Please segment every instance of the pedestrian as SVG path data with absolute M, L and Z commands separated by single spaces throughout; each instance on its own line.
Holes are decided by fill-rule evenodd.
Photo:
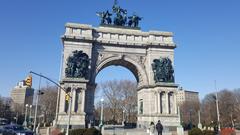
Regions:
M 156 129 L 158 133 L 158 135 L 162 135 L 163 127 L 159 119 L 158 122 L 156 125 Z
M 155 129 L 155 127 L 154 122 L 151 122 L 150 125 L 150 129 L 149 127 L 150 133 L 150 135 L 154 135 Z

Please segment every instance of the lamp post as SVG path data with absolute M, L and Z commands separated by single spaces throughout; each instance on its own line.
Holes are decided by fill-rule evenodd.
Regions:
M 27 125 L 27 112 L 28 104 L 26 104 L 25 107 L 25 117 L 23 125 L 25 128 Z
M 36 130 L 37 117 L 38 105 L 39 99 L 39 95 L 43 95 L 45 93 L 43 92 L 39 90 L 38 89 L 36 100 L 35 112 L 34 119 L 34 123 L 33 132 L 37 131 Z
M 36 127 L 36 123 L 37 121 L 36 120 L 37 116 L 38 104 L 39 94 L 37 92 L 36 102 L 35 109 L 34 122 L 33 132 L 35 132 Z
M 103 123 L 103 103 L 104 99 L 103 98 L 99 101 L 101 101 L 101 111 L 100 124 L 99 125 L 100 129 L 102 129 Z
M 123 110 L 123 114 L 122 123 L 123 127 L 125 122 L 125 117 L 124 116 L 125 110 Z
M 202 130 L 202 127 L 200 115 L 200 110 L 198 110 L 198 117 L 199 119 L 198 128 Z
M 218 131 L 221 131 L 220 122 L 220 117 L 219 110 L 218 101 L 219 103 L 218 98 L 218 92 L 217 94 L 218 91 L 216 85 L 216 79 L 215 81 L 215 86 L 216 94 L 215 92 L 216 101 L 216 105 L 217 117 Z
M 18 122 L 18 113 L 17 111 L 16 117 L 14 118 L 16 121 L 16 125 Z
M 47 79 L 49 81 L 53 83 L 62 90 L 66 93 L 67 93 L 66 89 L 63 88 L 63 86 L 62 88 L 60 84 L 45 76 L 41 74 L 36 73 L 32 71 L 30 71 L 30 73 L 36 75 L 40 77 L 39 84 L 39 91 L 40 95 L 45 93 L 41 92 L 40 91 L 41 78 Z M 36 122 L 36 118 L 37 112 L 36 114 L 37 110 L 38 98 L 38 94 L 37 97 L 37 101 L 35 109 L 34 124 L 34 130 L 35 132 Z M 59 108 L 59 104 L 57 104 L 57 108 Z M 72 98 L 71 95 L 70 98 Z M 70 123 L 69 121 L 68 125 Z M 57 121 L 57 118 L 56 119 Z M 69 125 L 68 126 L 69 128 Z
M 32 112 L 32 105 L 30 105 L 29 108 L 29 122 L 31 126 L 32 124 L 32 119 L 31 121 L 32 114 L 31 116 Z
M 190 109 L 189 108 L 189 113 L 190 125 L 190 129 L 192 129 L 192 111 L 194 110 Z
M 71 110 L 72 106 L 71 108 L 72 104 L 72 89 L 71 92 L 71 96 L 67 95 L 69 96 L 69 100 L 68 113 L 68 119 L 67 128 L 66 135 L 69 135 L 70 122 L 71 116 Z

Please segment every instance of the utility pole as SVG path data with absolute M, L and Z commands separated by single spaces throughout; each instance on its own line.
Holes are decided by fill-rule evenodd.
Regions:
M 41 77 L 40 75 L 39 84 L 39 89 L 37 93 L 36 101 L 35 108 L 34 122 L 33 132 L 37 131 L 36 130 L 37 114 L 38 109 L 38 105 L 39 95 L 41 84 Z
M 27 125 L 28 121 L 27 123 L 27 118 L 28 106 L 30 105 L 26 104 L 25 107 L 25 117 L 23 125 L 25 127 L 27 127 L 28 123 Z
M 73 88 L 72 86 L 71 90 L 70 94 L 71 92 L 71 96 L 69 96 L 69 101 L 68 114 L 68 119 L 67 128 L 66 135 L 69 135 L 70 122 L 71 116 L 71 110 L 72 106 L 71 108 L 72 102 L 72 96 Z
M 57 125 L 58 118 L 59 106 L 60 94 L 61 88 L 58 88 L 57 91 L 57 97 L 56 110 L 56 114 L 54 122 L 54 125 L 52 126 L 56 127 Z M 59 73 L 59 83 L 61 79 L 62 70 L 63 62 L 63 53 L 62 51 L 61 56 L 60 68 Z
M 60 84 L 45 76 L 41 74 L 36 73 L 32 71 L 30 71 L 30 73 L 36 75 L 41 77 L 39 78 L 43 78 L 53 83 L 54 84 L 66 93 L 67 95 L 68 94 L 68 96 L 70 97 L 70 102 L 69 107 L 71 107 L 72 98 L 71 94 L 70 96 L 69 93 L 68 93 L 67 92 L 65 88 L 64 90 L 63 86 L 62 88 Z M 67 126 L 68 126 L 69 129 L 70 122 L 69 122 Z M 38 95 L 37 97 L 37 104 L 38 102 Z M 35 111 L 35 117 L 36 115 L 36 109 Z M 39 90 L 40 88 L 40 83 L 39 85 Z M 67 135 L 69 134 L 67 131 Z M 72 108 L 68 109 L 71 110 L 71 109 Z M 35 121 L 33 122 L 35 123 Z M 35 126 L 35 124 L 33 125 Z M 59 107 L 59 104 L 58 105 Z M 70 113 L 69 114 L 70 116 Z
M 104 99 L 102 97 L 100 101 L 101 101 L 101 110 L 100 123 L 99 128 L 100 126 L 100 130 L 102 130 L 103 124 L 103 103 Z
M 32 127 L 32 119 L 31 121 L 32 114 L 31 116 L 32 110 L 32 105 L 30 105 L 29 108 L 29 119 L 30 127 Z
M 220 116 L 219 112 L 218 99 L 218 93 L 217 95 L 218 91 L 216 85 L 216 79 L 215 82 L 215 87 L 216 93 L 215 91 L 216 101 L 217 117 L 218 129 L 219 132 L 221 130 L 220 123 Z

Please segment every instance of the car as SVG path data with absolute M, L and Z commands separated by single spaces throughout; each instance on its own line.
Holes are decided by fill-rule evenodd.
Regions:
M 9 124 L 7 119 L 1 118 L 0 119 L 0 126 L 1 126 Z
M 8 132 L 4 129 L 2 128 L 4 127 L 0 127 L 0 135 L 8 135 Z
M 14 124 L 9 124 L 11 125 L 7 125 L 3 126 L 4 132 L 7 132 L 7 135 L 34 135 L 33 131 L 31 131 L 31 130 L 20 125 Z

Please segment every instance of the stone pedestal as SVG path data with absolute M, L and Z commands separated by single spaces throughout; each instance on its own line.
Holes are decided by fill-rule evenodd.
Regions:
M 165 129 L 169 131 L 176 131 L 178 126 L 180 125 L 180 121 L 177 112 L 176 96 L 177 88 L 178 86 L 172 83 L 159 83 L 155 86 L 146 88 L 142 88 L 138 90 L 138 127 L 141 128 L 148 128 L 150 124 L 150 122 L 154 122 L 155 125 L 159 120 L 160 120 Z
M 198 123 L 198 128 L 202 130 L 202 124 L 200 123 Z
M 71 105 L 70 124 L 70 128 L 84 128 L 85 126 L 85 114 L 86 116 L 85 109 L 85 96 L 87 85 L 87 80 L 82 79 L 70 78 L 66 78 L 61 81 L 61 87 L 65 89 L 65 91 L 61 89 L 60 96 L 59 111 L 58 115 L 57 126 L 62 128 L 66 128 L 69 118 L 69 107 L 70 103 L 68 102 L 72 101 Z M 67 92 L 71 96 L 70 98 L 66 96 Z M 70 99 L 71 97 L 71 101 Z
M 177 135 L 184 135 L 184 130 L 182 126 L 178 126 L 177 129 Z

